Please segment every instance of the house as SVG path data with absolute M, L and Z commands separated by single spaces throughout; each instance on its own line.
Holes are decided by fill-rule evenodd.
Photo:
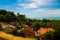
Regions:
M 2 28 L 15 28 L 15 26 L 10 24 L 8 24 L 5 22 L 0 22 L 0 23 L 2 26 Z
M 15 28 L 15 26 L 9 24 L 5 26 L 7 27 L 6 28 L 10 29 L 11 28 Z

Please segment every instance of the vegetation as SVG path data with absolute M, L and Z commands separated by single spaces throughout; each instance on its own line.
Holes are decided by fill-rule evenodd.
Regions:
M 0 22 L 4 22 L 8 24 L 7 25 L 11 23 L 9 22 L 14 22 L 14 25 L 12 25 L 16 27 L 14 28 L 8 28 L 10 29 L 7 28 L 2 31 L 6 30 L 5 31 L 5 32 L 18 36 L 25 36 L 23 35 L 24 33 L 24 29 L 23 32 L 21 29 L 23 29 L 25 25 L 28 25 L 29 28 L 34 28 L 33 29 L 35 31 L 36 31 L 40 28 L 42 27 L 43 28 L 52 28 L 56 31 L 52 33 L 50 32 L 46 33 L 48 34 L 42 35 L 42 38 L 53 40 L 56 40 L 54 39 L 58 40 L 57 39 L 60 40 L 60 20 L 51 20 L 45 19 L 41 20 L 33 19 L 26 18 L 25 15 L 23 15 L 19 13 L 17 13 L 17 16 L 14 12 L 10 12 L 5 10 L 0 10 Z M 0 26 L 0 30 L 3 29 L 1 25 Z M 17 32 L 19 30 L 20 30 L 22 31 Z M 28 32 L 28 31 L 27 30 L 27 32 Z M 51 39 L 51 37 L 52 37 L 52 38 Z M 31 29 L 30 29 L 30 30 L 31 30 Z
M 0 23 L 0 31 L 2 31 L 2 27 Z

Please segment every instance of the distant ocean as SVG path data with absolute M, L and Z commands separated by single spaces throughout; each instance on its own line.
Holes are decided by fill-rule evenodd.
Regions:
M 30 18 L 32 19 L 36 19 L 40 20 L 38 19 L 42 20 L 45 19 L 56 20 L 60 20 L 60 17 L 34 17 L 36 18 L 32 17 Z

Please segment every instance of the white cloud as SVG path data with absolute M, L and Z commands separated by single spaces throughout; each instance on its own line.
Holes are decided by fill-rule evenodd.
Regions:
M 54 0 L 27 0 L 32 2 L 27 4 L 21 3 L 19 3 L 19 6 L 22 6 L 22 10 L 20 10 L 19 9 L 21 8 L 18 8 L 19 11 L 21 12 L 22 11 L 22 13 L 30 17 L 50 17 L 54 16 L 52 17 L 59 16 L 60 16 L 60 9 L 51 9 L 45 8 L 41 8 L 38 7 L 46 5 L 51 5 L 53 1 Z M 26 8 L 40 8 L 39 9 L 32 10 Z
M 37 8 L 37 6 L 33 3 L 29 4 L 18 4 L 24 8 Z
M 53 1 L 51 0 L 28 0 L 32 2 L 28 4 L 21 4 L 20 2 L 19 6 L 21 6 L 25 8 L 38 8 L 38 7 L 43 5 L 47 5 L 51 2 Z
M 56 10 L 48 9 L 36 9 L 38 10 L 34 10 L 33 12 L 40 15 L 42 17 L 51 17 L 60 16 L 60 9 L 54 9 Z
M 19 7 L 18 10 L 21 14 L 24 14 L 28 17 L 60 17 L 60 9 L 45 9 L 47 8 L 39 9 L 30 10 L 28 9 L 22 9 L 21 11 Z

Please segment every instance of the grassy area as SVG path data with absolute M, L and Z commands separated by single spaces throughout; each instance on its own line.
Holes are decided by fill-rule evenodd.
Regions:
M 4 32 L 1 32 L 0 30 L 0 37 L 10 40 L 37 40 L 34 38 L 29 38 L 17 37 L 10 34 L 8 34 Z

